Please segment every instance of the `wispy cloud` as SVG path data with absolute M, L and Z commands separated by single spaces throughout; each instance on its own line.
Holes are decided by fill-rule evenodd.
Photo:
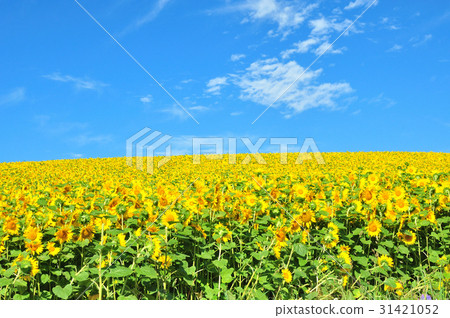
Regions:
M 230 61 L 236 62 L 234 61 L 238 61 L 246 57 L 246 55 L 244 54 L 232 54 L 230 59 L 232 60 Z
M 150 103 L 153 99 L 152 95 L 149 94 L 145 96 L 140 98 L 140 101 L 145 104 Z
M 189 107 L 189 110 L 198 111 L 200 112 L 209 110 L 209 108 L 205 106 L 198 105 L 196 106 Z
M 302 77 L 284 94 L 274 106 L 284 105 L 288 108 L 285 114 L 287 118 L 294 114 L 302 112 L 308 109 L 319 107 L 335 108 L 336 104 L 336 99 L 342 95 L 347 94 L 353 91 L 348 83 L 315 83 L 322 71 L 321 69 L 305 71 L 305 69 L 294 61 L 284 63 L 275 58 L 270 59 L 259 60 L 251 64 L 242 75 L 232 75 L 231 78 L 232 83 L 240 88 L 240 98 L 243 100 L 249 100 L 262 105 L 269 105 L 281 95 L 289 85 L 290 85 L 303 73 Z
M 243 114 L 243 112 L 233 112 L 229 114 L 232 116 L 238 116 Z
M 77 89 L 99 90 L 104 87 L 108 85 L 99 81 L 97 81 L 89 79 L 84 79 L 76 77 L 74 77 L 70 75 L 62 75 L 59 73 L 53 73 L 48 75 L 44 75 L 43 77 L 54 81 L 70 83 L 74 84 Z
M 356 1 L 351 1 L 344 9 L 348 10 L 357 8 L 371 4 L 374 1 L 372 0 L 354 0 Z M 377 2 L 373 5 L 377 5 L 378 4 L 378 0 Z
M 112 136 L 110 135 L 95 135 L 86 133 L 84 134 L 80 134 L 75 136 L 71 138 L 69 138 L 69 140 L 79 146 L 85 146 L 91 144 L 103 144 L 108 143 L 112 141 Z
M 144 25 L 154 20 L 166 6 L 171 0 L 157 0 L 156 4 L 144 15 L 134 21 L 124 29 L 121 33 L 121 35 L 125 34 L 127 33 L 138 29 Z
M 246 0 L 237 4 L 231 4 L 223 8 L 216 10 L 216 12 L 224 13 L 243 12 L 247 15 L 242 21 L 243 23 L 252 22 L 263 20 L 269 21 L 277 25 L 277 31 L 269 32 L 273 35 L 281 34 L 281 35 L 285 36 L 290 33 L 294 29 L 301 25 L 313 10 L 319 6 L 316 4 L 302 5 L 291 1 L 279 0 Z
M 375 104 L 381 106 L 382 106 L 385 108 L 390 108 L 397 104 L 398 103 L 394 100 L 390 98 L 385 96 L 384 93 L 381 93 L 375 97 L 365 100 L 370 104 Z
M 401 45 L 397 44 L 393 45 L 389 50 L 388 48 L 387 52 L 396 52 L 400 51 L 403 47 Z
M 410 42 L 414 43 L 412 45 L 413 47 L 417 47 L 423 45 L 432 39 L 432 34 L 426 34 L 422 37 L 414 37 L 410 39 Z
M 335 31 L 337 32 L 341 32 L 347 28 L 352 22 L 351 20 L 347 19 L 344 20 L 339 22 L 336 18 L 328 19 L 324 17 L 322 17 L 317 19 L 311 20 L 309 21 L 309 25 L 312 30 L 311 33 L 313 35 L 323 35 L 328 34 Z
M 6 94 L 2 95 L 0 95 L 0 106 L 4 105 L 17 103 L 23 101 L 25 98 L 25 88 L 21 87 L 19 87 Z
M 206 92 L 211 94 L 215 94 L 216 95 L 220 93 L 221 88 L 225 85 L 227 85 L 227 82 L 228 78 L 226 77 L 218 77 L 211 79 L 207 84 L 207 88 Z

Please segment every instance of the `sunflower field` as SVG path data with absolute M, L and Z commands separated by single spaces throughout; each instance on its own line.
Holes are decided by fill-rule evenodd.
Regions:
M 323 153 L 325 164 L 319 164 L 314 160 L 297 161 L 298 154 L 288 153 L 286 165 L 280 161 L 280 154 L 262 154 L 263 163 L 257 163 L 251 155 L 239 154 L 237 158 L 202 156 L 200 164 L 193 164 L 193 156 L 176 156 L 152 174 L 127 165 L 126 158 L 84 159 L 40 162 L 0 163 L 0 299 L 416 299 L 425 294 L 434 299 L 450 299 L 450 153 L 430 153 L 373 152 L 369 153 Z

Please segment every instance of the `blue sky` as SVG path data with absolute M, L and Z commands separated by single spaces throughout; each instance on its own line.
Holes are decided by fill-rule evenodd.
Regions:
M 301 143 L 304 138 L 313 137 L 320 151 L 422 151 L 449 152 L 450 103 L 450 1 L 405 0 L 392 1 L 380 0 L 371 6 L 346 32 L 341 34 L 374 0 L 289 1 L 285 0 L 188 1 L 176 0 L 113 0 L 107 1 L 77 0 L 194 118 L 198 124 L 95 23 L 75 1 L 0 0 L 0 116 L 1 161 L 22 161 L 88 157 L 108 157 L 125 156 L 125 140 L 146 126 L 172 136 L 173 152 L 189 153 L 191 137 L 248 137 L 255 142 L 260 137 L 297 137 Z M 253 122 L 276 98 L 280 99 L 257 120 Z M 280 98 L 282 92 L 303 73 L 300 79 Z M 267 141 L 260 151 L 273 151 Z M 238 152 L 245 148 L 238 140 Z M 323 53 L 338 36 L 336 43 Z

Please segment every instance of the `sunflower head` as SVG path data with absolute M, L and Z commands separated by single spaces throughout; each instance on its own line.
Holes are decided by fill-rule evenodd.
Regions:
M 374 219 L 370 220 L 366 228 L 368 235 L 372 237 L 375 236 L 376 236 L 381 232 L 381 228 L 382 228 L 381 224 L 377 219 Z
M 283 278 L 286 283 L 290 283 L 292 280 L 292 275 L 289 269 L 286 268 L 281 270 Z

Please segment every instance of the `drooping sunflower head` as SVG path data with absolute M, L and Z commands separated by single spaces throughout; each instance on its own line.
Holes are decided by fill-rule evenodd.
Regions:
M 69 241 L 73 236 L 73 233 L 70 227 L 68 226 L 64 226 L 60 228 L 55 234 L 56 239 L 62 244 L 65 242 Z
M 95 230 L 94 226 L 90 225 L 85 225 L 87 226 L 83 226 L 80 230 L 79 240 L 82 241 L 86 239 L 90 241 L 94 238 Z
M 54 242 L 48 242 L 46 248 L 47 246 L 47 249 L 49 253 L 49 255 L 55 256 L 56 255 L 59 253 L 60 249 L 59 247 L 56 247 Z

